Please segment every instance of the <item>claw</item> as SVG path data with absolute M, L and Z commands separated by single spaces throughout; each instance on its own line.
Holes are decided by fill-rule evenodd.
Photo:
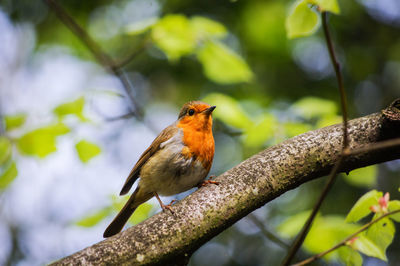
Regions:
M 213 175 L 211 176 L 210 176 L 208 180 L 205 180 L 198 184 L 197 187 L 200 188 L 208 185 L 209 184 L 213 184 L 217 185 L 221 184 L 217 181 L 212 180 L 210 179 L 217 177 Z
M 168 205 L 164 205 L 156 192 L 154 192 L 154 194 L 156 197 L 160 205 L 163 210 L 164 211 L 168 209 L 173 215 L 174 213 L 174 211 L 172 209 L 172 204 L 177 200 L 172 200 Z
M 162 204 L 161 207 L 164 211 L 168 209 L 173 215 L 174 213 L 174 211 L 172 209 L 172 204 L 177 200 L 173 200 L 167 205 Z

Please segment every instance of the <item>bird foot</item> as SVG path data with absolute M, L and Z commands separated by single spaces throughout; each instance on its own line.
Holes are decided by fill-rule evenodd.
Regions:
M 154 194 L 156 197 L 163 211 L 167 210 L 168 209 L 173 215 L 174 213 L 174 211 L 172 209 L 172 205 L 175 201 L 176 200 L 172 200 L 168 205 L 164 205 L 159 197 L 157 193 L 154 192 Z
M 160 204 L 162 209 L 164 210 L 162 211 L 169 210 L 173 215 L 174 213 L 174 211 L 172 209 L 172 204 L 177 200 L 172 200 L 168 205 Z
M 214 176 L 210 176 L 208 180 L 205 180 L 200 183 L 199 183 L 197 187 L 200 188 L 208 185 L 209 184 L 213 184 L 217 185 L 221 184 L 217 181 L 212 180 L 210 179 L 217 177 L 213 175 Z

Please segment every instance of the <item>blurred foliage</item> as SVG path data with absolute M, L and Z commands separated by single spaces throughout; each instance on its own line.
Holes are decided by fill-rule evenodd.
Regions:
M 26 114 L 16 114 L 18 115 L 5 116 L 4 118 L 5 126 L 5 130 L 8 131 L 19 127 L 25 123 L 26 118 Z
M 83 109 L 85 104 L 85 101 L 84 97 L 81 97 L 76 100 L 71 102 L 65 103 L 62 104 L 56 107 L 53 111 L 60 119 L 64 118 L 64 116 L 70 115 L 74 115 L 78 117 L 81 121 L 85 121 L 88 120 L 84 117 L 83 113 Z
M 375 186 L 376 185 L 377 179 L 378 168 L 376 165 L 372 165 L 367 167 L 356 169 L 352 171 L 347 175 L 344 175 L 344 179 L 350 184 L 355 186 L 364 187 L 368 187 L 370 188 Z
M 75 146 L 79 157 L 81 161 L 85 163 L 87 162 L 94 157 L 100 154 L 101 152 L 101 148 L 97 145 L 88 141 L 84 140 L 80 140 Z
M 348 99 L 350 118 L 377 111 L 399 96 L 400 78 L 400 59 L 399 14 L 381 11 L 377 3 L 358 1 L 314 0 L 284 1 L 162 1 L 153 0 L 93 1 L 64 1 L 58 1 L 104 50 L 119 62 L 140 51 L 124 68 L 134 87 L 132 94 L 146 114 L 147 107 L 164 101 L 177 107 L 188 100 L 199 99 L 218 106 L 214 113 L 217 151 L 212 174 L 218 174 L 266 147 L 311 130 L 341 122 L 336 84 L 320 27 L 319 10 L 330 11 L 329 24 L 343 71 Z M 90 100 L 77 94 L 72 102 L 66 99 L 49 111 L 50 119 L 39 123 L 31 113 L 1 113 L 4 127 L 0 141 L 0 187 L 3 193 L 18 177 L 21 157 L 28 156 L 40 160 L 54 153 L 57 149 L 60 138 L 73 138 L 77 157 L 84 163 L 110 147 L 115 139 L 113 135 L 100 145 L 93 143 L 90 136 L 76 138 L 76 133 L 84 126 L 95 126 L 87 114 Z M 321 210 L 324 215 L 320 215 L 306 240 L 305 249 L 312 254 L 328 247 L 359 227 L 351 223 L 367 218 L 371 213 L 370 207 L 378 204 L 383 193 L 374 190 L 361 197 L 345 219 L 346 211 L 367 188 L 377 187 L 391 192 L 398 187 L 398 172 L 387 166 L 372 166 L 353 171 L 336 185 Z M 32 26 L 35 32 L 32 54 L 39 56 L 55 46 L 58 52 L 71 54 L 81 61 L 94 61 L 92 54 L 57 18 L 41 1 L 2 1 L 1 7 L 18 27 L 27 24 Z M 292 238 L 301 227 L 307 214 L 320 190 L 320 182 L 309 183 L 269 204 L 262 211 L 266 223 L 281 224 L 279 231 Z M 248 265 L 253 260 L 265 266 L 262 255 L 268 253 L 268 259 L 278 263 L 283 255 L 276 251 L 274 244 L 264 241 L 254 228 L 240 231 L 239 225 L 223 233 L 214 240 L 229 258 L 224 265 Z M 385 220 L 354 242 L 354 246 L 343 247 L 330 255 L 329 260 L 339 260 L 349 265 L 361 265 L 363 260 L 360 253 L 385 259 L 388 252 L 389 262 L 399 259 L 396 249 L 400 246 L 395 237 L 393 244 L 386 250 L 394 235 L 392 220 L 400 221 L 398 214 Z M 103 222 L 121 209 L 128 197 L 114 198 L 108 203 L 81 216 L 75 224 L 85 227 L 103 226 Z M 140 206 L 130 220 L 133 225 L 153 214 L 156 208 L 147 203 Z M 96 83 L 91 85 L 114 94 L 113 85 Z M 388 201 L 388 210 L 400 209 L 399 200 Z M 197 265 L 218 261 L 210 255 Z M 11 69 L 23 63 L 18 61 Z M 108 110 L 106 105 L 98 109 Z M 252 247 L 257 242 L 258 250 Z
M 288 38 L 292 38 L 308 36 L 312 34 L 317 30 L 319 25 L 320 25 L 319 12 L 331 12 L 335 14 L 340 14 L 340 9 L 337 0 L 298 0 L 291 6 L 291 10 L 286 20 L 286 26 L 287 34 Z M 315 12 L 309 7 L 314 5 L 318 12 Z
M 65 124 L 61 123 L 56 123 L 58 124 L 53 124 L 36 129 L 29 132 L 20 137 L 17 141 L 17 145 L 18 149 L 22 154 L 41 157 L 42 158 L 57 150 L 56 145 L 56 138 L 71 131 Z
M 18 172 L 17 167 L 15 162 L 13 161 L 7 166 L 3 168 L 3 173 L 1 173 L 0 178 L 0 190 L 2 190 L 6 189 L 17 176 Z

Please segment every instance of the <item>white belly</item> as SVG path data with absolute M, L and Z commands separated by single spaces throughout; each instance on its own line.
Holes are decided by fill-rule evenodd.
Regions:
M 208 172 L 197 159 L 194 163 L 192 159 L 185 159 L 180 152 L 184 145 L 175 143 L 175 145 L 166 145 L 149 159 L 142 168 L 140 174 L 141 179 L 139 183 L 139 186 L 149 192 L 156 192 L 161 195 L 168 196 L 183 192 L 192 188 L 204 180 Z

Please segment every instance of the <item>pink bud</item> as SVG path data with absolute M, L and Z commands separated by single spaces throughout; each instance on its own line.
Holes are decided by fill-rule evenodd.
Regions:
M 378 199 L 380 200 L 378 201 L 380 206 L 383 210 L 387 210 L 389 200 L 390 196 L 388 192 L 382 197 Z
M 372 212 L 377 213 L 379 211 L 379 207 L 376 205 L 371 205 L 373 206 L 369 206 L 371 207 L 369 208 Z

